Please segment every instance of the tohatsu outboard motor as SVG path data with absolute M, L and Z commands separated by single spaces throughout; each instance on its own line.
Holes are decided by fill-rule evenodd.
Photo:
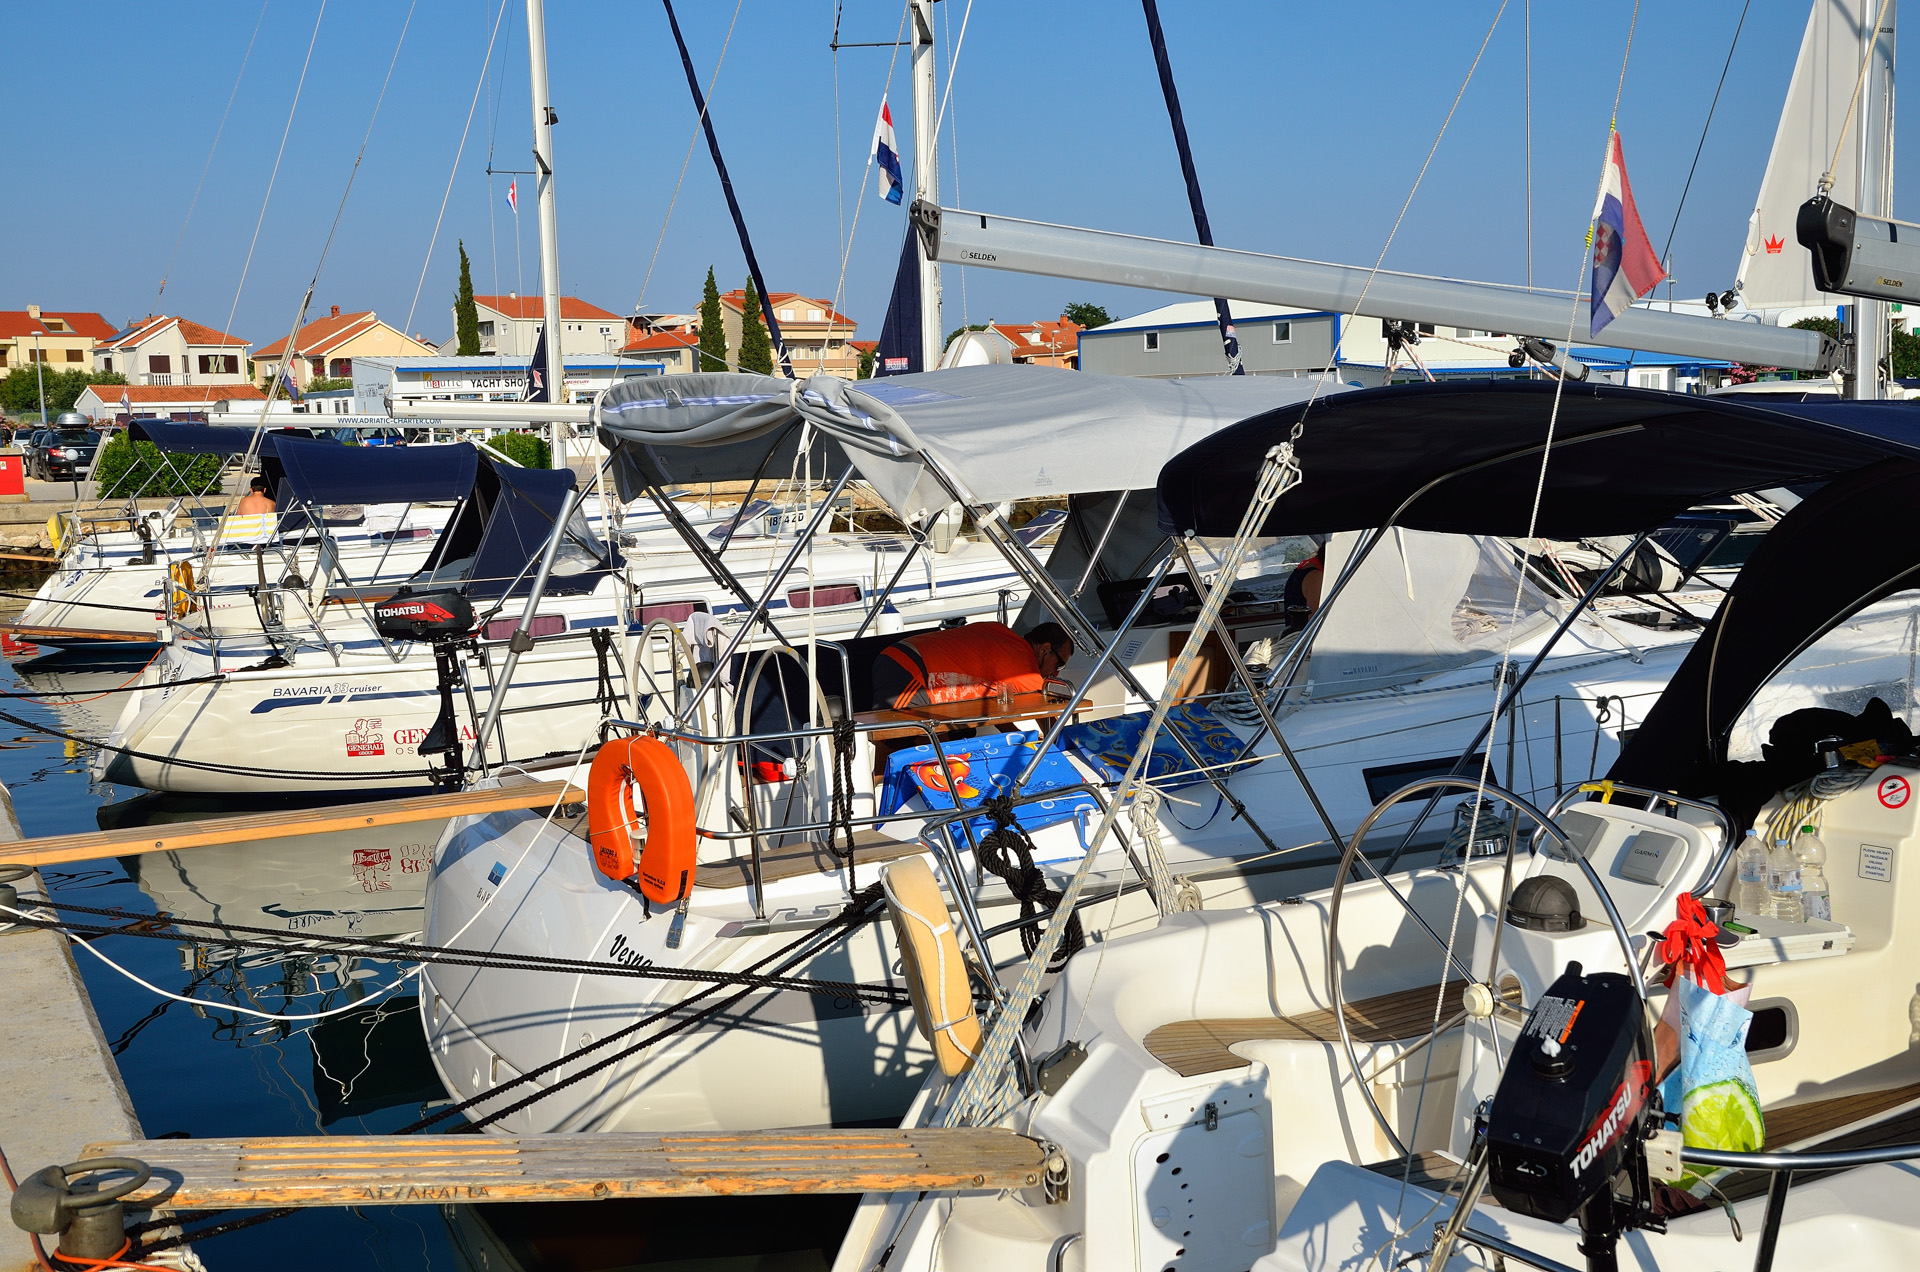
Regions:
M 469 599 L 457 589 L 414 590 L 403 586 L 394 596 L 375 605 L 373 612 L 375 629 L 384 639 L 405 641 L 428 640 L 435 654 L 440 703 L 439 715 L 418 748 L 419 756 L 447 755 L 445 771 L 436 775 L 436 782 L 443 781 L 458 790 L 464 783 L 463 749 L 459 741 L 453 694 L 465 684 L 458 654 L 463 647 L 472 647 L 476 616 Z
M 1513 1050 L 1486 1115 L 1485 1136 L 1489 1186 L 1495 1197 L 1510 1210 L 1557 1223 L 1577 1215 L 1590 1272 L 1614 1272 L 1618 1235 L 1633 1227 L 1658 1226 L 1652 1215 L 1645 1143 L 1658 1108 L 1642 998 L 1629 976 L 1608 971 L 1583 976 L 1580 963 L 1572 962 L 1535 1006 Z

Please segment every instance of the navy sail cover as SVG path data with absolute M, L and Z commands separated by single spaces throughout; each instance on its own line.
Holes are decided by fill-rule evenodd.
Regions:
M 1304 415 L 1306 428 L 1296 447 L 1304 481 L 1280 499 L 1260 531 L 1264 535 L 1320 534 L 1393 525 L 1436 532 L 1527 535 L 1551 419 L 1554 435 L 1534 532 L 1549 539 L 1637 533 L 1714 496 L 1831 478 L 1890 456 L 1920 457 L 1920 409 L 1903 402 L 1828 401 L 1760 405 L 1732 398 L 1677 394 L 1595 383 L 1488 381 L 1360 390 L 1267 411 L 1206 437 L 1164 464 L 1157 487 L 1160 527 L 1167 532 L 1231 537 L 1245 515 L 1264 457 Z
M 332 442 L 280 436 L 274 448 L 283 471 L 284 487 L 276 482 L 276 499 L 283 487 L 296 499 L 318 505 L 400 503 L 458 499 L 471 491 L 478 466 L 477 451 L 469 444 L 410 447 L 354 447 Z

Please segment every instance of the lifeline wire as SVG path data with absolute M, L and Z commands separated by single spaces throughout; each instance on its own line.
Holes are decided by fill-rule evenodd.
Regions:
M 1639 0 L 1634 1 L 1608 128 L 1606 159 L 1603 163 L 1594 210 L 1590 215 L 1576 279 L 1587 270 L 1587 244 L 1591 243 L 1599 208 L 1599 195 L 1604 194 L 1607 163 L 1611 162 L 1613 139 L 1637 21 Z M 1557 377 L 1531 505 L 1526 539 L 1537 543 L 1537 525 L 1564 392 L 1565 376 Z M 1524 571 L 1517 577 L 1506 642 L 1495 684 L 1492 729 L 1496 729 L 1525 585 Z M 1411 1230 L 1400 1222 L 1412 1173 L 1413 1155 L 1409 1151 L 1395 1207 L 1395 1235 L 1387 1242 L 1385 1266 L 1391 1266 L 1398 1240 Z M 1483 751 L 1469 830 L 1469 845 L 1478 834 L 1494 747 L 1490 745 Z M 1444 957 L 1451 962 L 1470 873 L 1462 867 Z M 1429 1048 L 1424 1061 L 1421 1089 L 1415 1103 L 1414 1124 L 1416 1131 L 1432 1066 L 1433 1048 Z M 1436 997 L 1430 1033 L 1438 1034 L 1445 1003 L 1445 977 Z M 1570 310 L 1568 333 L 1563 347 L 1571 347 L 1579 312 L 1578 296 Z M 1515 845 L 1510 835 L 1507 848 L 1509 863 Z

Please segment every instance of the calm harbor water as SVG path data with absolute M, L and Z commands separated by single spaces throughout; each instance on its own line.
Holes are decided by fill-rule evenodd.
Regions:
M 405 965 L 382 960 L 250 954 L 237 958 L 176 940 L 113 934 L 91 944 L 126 974 L 79 948 L 74 954 L 148 1137 L 388 1134 L 447 1099 L 431 1066 Z M 308 1210 L 197 1246 L 207 1267 L 441 1269 L 480 1272 L 810 1272 L 827 1268 L 852 1209 L 853 1197 L 444 1208 L 425 1206 Z M 425 880 L 438 823 L 373 832 L 317 836 L 72 864 L 44 872 L 55 898 L 90 906 L 330 935 L 402 936 L 419 931 Z M 267 808 L 173 799 L 90 781 L 85 748 L 0 720 L 0 772 L 29 837 L 197 818 Z M 43 651 L 0 660 L 0 689 L 48 696 L 0 701 L 0 710 L 22 721 L 89 737 L 103 736 L 119 709 L 118 688 L 137 674 L 147 657 Z M 322 1020 L 271 1021 L 236 1009 L 276 1016 L 333 1013 Z M 166 1000 L 129 976 L 198 1002 Z

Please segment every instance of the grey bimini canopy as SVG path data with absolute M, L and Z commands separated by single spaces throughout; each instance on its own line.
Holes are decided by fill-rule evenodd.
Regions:
M 1251 376 L 1150 380 L 1017 365 L 988 365 L 850 382 L 820 373 L 798 382 L 768 376 L 712 373 L 627 379 L 611 387 L 599 400 L 596 423 L 615 460 L 622 497 L 632 498 L 643 485 L 746 480 L 761 472 L 784 478 L 802 419 L 834 441 L 897 515 L 914 522 L 945 507 L 954 497 L 931 472 L 936 466 L 968 503 L 991 504 L 1016 499 L 1153 488 L 1162 465 L 1184 449 L 1238 421 L 1305 401 L 1315 392 L 1315 380 Z M 1327 383 L 1322 394 L 1345 388 Z

